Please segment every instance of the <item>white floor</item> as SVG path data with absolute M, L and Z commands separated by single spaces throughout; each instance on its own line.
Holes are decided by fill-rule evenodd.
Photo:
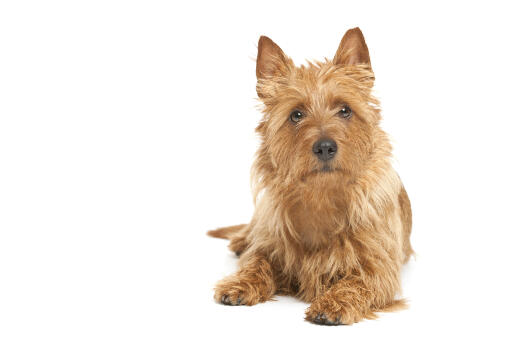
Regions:
M 0 1 L 0 340 L 27 339 L 145 339 L 409 339 L 511 339 L 509 328 L 511 236 L 510 207 L 511 144 L 509 10 L 504 2 L 430 1 L 426 3 L 375 1 L 200 1 L 18 1 Z M 287 297 L 252 307 L 229 307 L 213 302 L 214 282 L 236 270 L 236 259 L 228 250 L 226 241 L 206 237 L 206 230 L 249 221 L 252 213 L 249 173 L 258 140 L 253 132 L 262 115 L 256 110 L 255 69 L 258 36 L 269 35 L 298 64 L 313 59 L 332 58 L 345 30 L 358 26 L 363 30 L 376 76 L 375 92 L 382 102 L 383 127 L 392 137 L 397 168 L 410 196 L 414 218 L 412 244 L 418 256 L 403 270 L 403 295 L 410 301 L 410 309 L 351 326 L 327 327 L 303 321 L 306 304 Z

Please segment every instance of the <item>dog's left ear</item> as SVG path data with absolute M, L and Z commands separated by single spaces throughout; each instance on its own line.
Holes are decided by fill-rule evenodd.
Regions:
M 275 94 L 275 83 L 269 82 L 266 82 L 274 78 L 278 79 L 288 76 L 292 62 L 284 53 L 279 46 L 266 36 L 261 36 L 258 45 L 258 51 L 256 67 L 256 75 L 258 80 L 256 88 L 258 96 L 262 99 L 269 97 L 273 97 Z
M 347 31 L 343 37 L 333 60 L 333 63 L 339 65 L 348 65 L 365 64 L 371 67 L 371 66 L 368 48 L 361 30 L 357 27 Z
M 265 79 L 277 76 L 282 76 L 286 74 L 288 69 L 288 59 L 280 47 L 269 38 L 265 36 L 261 36 L 258 45 L 258 51 L 256 67 L 256 74 L 258 79 Z

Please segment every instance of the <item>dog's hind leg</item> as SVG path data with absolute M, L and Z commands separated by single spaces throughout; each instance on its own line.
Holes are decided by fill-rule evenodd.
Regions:
M 410 202 L 406 191 L 403 186 L 399 195 L 399 200 L 401 219 L 403 226 L 403 251 L 405 256 L 404 263 L 406 263 L 410 257 L 414 252 L 411 246 L 410 240 L 410 236 L 412 228 L 412 214 Z
M 214 230 L 211 230 L 207 232 L 208 235 L 214 237 L 228 239 L 230 240 L 229 249 L 232 250 L 238 257 L 248 246 L 246 238 L 249 229 L 247 224 L 241 224 L 239 225 L 219 228 Z

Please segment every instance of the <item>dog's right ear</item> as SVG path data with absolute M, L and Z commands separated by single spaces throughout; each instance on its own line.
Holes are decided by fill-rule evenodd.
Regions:
M 279 46 L 276 44 L 269 38 L 265 36 L 261 36 L 258 45 L 258 51 L 256 69 L 256 73 L 258 80 L 266 79 L 278 76 L 284 76 L 288 71 L 288 59 Z
M 365 64 L 371 67 L 369 52 L 368 48 L 361 30 L 357 27 L 347 31 L 343 37 L 332 63 L 339 65 L 348 65 Z

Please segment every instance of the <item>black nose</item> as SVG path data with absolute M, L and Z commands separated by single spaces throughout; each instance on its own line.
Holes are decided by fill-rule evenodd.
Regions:
M 335 155 L 337 151 L 337 147 L 336 143 L 332 139 L 326 138 L 320 138 L 313 146 L 313 153 L 322 161 L 326 161 L 333 158 Z

